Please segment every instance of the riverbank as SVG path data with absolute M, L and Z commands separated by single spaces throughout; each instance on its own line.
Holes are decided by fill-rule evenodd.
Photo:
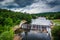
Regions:
M 22 37 L 20 35 L 16 34 L 15 33 L 14 40 L 22 40 Z M 57 20 L 50 20 L 54 23 L 58 23 L 59 24 L 60 23 L 60 19 L 55 19 Z M 20 26 L 24 23 L 27 22 L 25 21 L 26 22 L 23 21 L 22 21 L 19 26 L 17 26 L 19 25 L 15 26 L 15 30 L 21 27 L 18 27 Z M 17 31 L 19 31 L 18 29 Z M 52 39 L 53 39 L 53 38 L 52 37 Z
M 60 25 L 60 19 L 56 19 L 52 20 L 52 22 L 56 25 Z
M 48 40 L 49 39 L 50 40 L 52 38 L 50 37 L 50 30 L 47 29 L 50 29 L 50 24 L 51 23 L 50 20 L 47 20 L 46 18 L 42 17 L 37 18 L 36 20 L 35 19 L 34 20 L 32 20 L 32 22 L 30 26 L 31 26 L 31 28 L 36 28 L 34 32 L 32 29 L 29 30 L 29 32 L 27 31 L 26 32 L 22 32 L 21 36 L 22 34 L 23 40 L 26 40 L 26 38 L 24 37 L 29 36 L 27 37 L 28 38 L 28 40 L 32 40 L 35 39 L 35 40 L 38 40 L 38 39 L 40 40 L 40 39 L 43 39 L 43 40 L 45 39 Z M 45 33 L 43 32 L 45 28 L 48 28 L 46 29 L 47 32 Z M 27 28 L 28 26 L 26 25 L 24 26 L 24 29 L 26 27 L 26 30 L 28 30 Z M 40 29 L 40 27 L 43 27 Z M 36 25 L 35 23 L 37 23 Z M 38 33 L 37 31 L 39 31 Z M 42 31 L 41 33 L 40 31 Z M 32 38 L 32 39 L 29 38 Z M 44 25 L 42 26 L 42 25 Z M 44 28 L 44 27 L 46 27 Z M 34 36 L 32 37 L 32 36 Z M 49 37 L 47 38 L 47 37 Z M 44 22 L 45 22 L 45 23 Z M 34 24 L 33 24 L 34 23 Z M 42 23 L 42 24 L 41 24 Z M 44 24 L 43 23 L 44 23 Z M 32 25 L 32 26 L 31 25 Z M 45 25 L 46 25 L 46 26 Z M 38 27 L 39 27 L 39 28 Z M 37 30 L 37 31 L 36 30 Z M 36 36 L 35 36 L 36 35 Z M 44 39 L 43 38 L 44 38 Z
M 28 21 L 22 20 L 19 25 L 17 25 L 12 28 L 15 34 L 14 33 L 14 37 L 13 40 L 22 40 L 22 36 L 18 34 L 23 31 L 20 29 L 22 24 Z

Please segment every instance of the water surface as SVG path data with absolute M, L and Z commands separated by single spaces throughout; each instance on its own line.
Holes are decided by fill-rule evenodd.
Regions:
M 51 29 L 50 28 L 46 28 L 48 32 L 48 33 L 41 32 L 38 30 L 39 31 L 35 30 L 31 30 L 27 32 L 27 31 L 21 33 L 21 34 L 23 38 L 22 40 L 51 40 L 50 33 L 51 35 Z M 34 25 L 32 24 L 37 25 L 49 25 L 50 26 L 51 25 L 50 20 L 46 20 L 46 18 L 42 17 L 40 17 L 36 19 L 32 19 L 32 20 L 31 24 Z

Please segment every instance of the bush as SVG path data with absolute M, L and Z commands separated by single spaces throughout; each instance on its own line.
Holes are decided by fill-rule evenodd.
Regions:
M 11 29 L 11 31 L 7 31 L 2 33 L 0 36 L 0 40 L 13 40 L 14 33 Z
M 7 18 L 6 17 L 4 21 L 5 25 L 8 25 L 12 26 L 13 25 L 13 21 L 12 18 L 8 18 L 10 17 Z
M 52 35 L 54 39 L 55 40 L 60 40 L 60 26 L 55 26 L 52 30 Z

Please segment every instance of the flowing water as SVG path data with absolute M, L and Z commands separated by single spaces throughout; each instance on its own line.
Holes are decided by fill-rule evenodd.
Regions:
M 22 37 L 23 37 L 22 40 L 51 40 L 50 33 L 51 35 L 51 29 L 49 28 L 47 28 L 48 33 L 40 32 L 36 30 L 32 30 L 26 31 L 21 33 Z M 50 20 L 46 20 L 46 18 L 44 18 L 40 17 L 36 19 L 32 19 L 32 23 L 30 24 L 42 25 L 51 25 Z

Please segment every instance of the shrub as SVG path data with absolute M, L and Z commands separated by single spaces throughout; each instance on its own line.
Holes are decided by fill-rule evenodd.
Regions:
M 60 26 L 55 26 L 52 30 L 52 35 L 54 39 L 55 40 L 60 40 Z
M 11 29 L 11 31 L 7 31 L 3 32 L 0 36 L 0 40 L 13 40 L 14 33 Z
M 13 24 L 13 20 L 12 19 L 8 17 L 9 18 L 5 18 L 4 23 L 6 25 L 8 25 L 12 26 Z

